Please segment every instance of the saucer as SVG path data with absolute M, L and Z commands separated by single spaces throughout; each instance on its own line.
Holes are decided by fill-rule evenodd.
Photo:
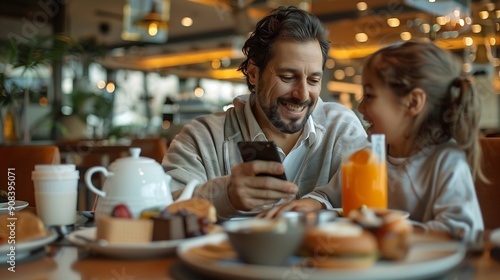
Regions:
M 27 207 L 29 204 L 28 202 L 17 200 L 13 201 L 15 202 L 13 206 L 15 212 L 23 209 Z M 8 213 L 9 211 L 9 202 L 4 202 L 6 203 L 0 203 L 0 214 Z

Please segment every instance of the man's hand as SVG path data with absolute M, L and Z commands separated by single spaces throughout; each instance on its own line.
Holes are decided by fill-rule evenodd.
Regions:
M 256 176 L 263 173 L 270 174 L 283 174 L 284 168 L 282 164 L 277 162 L 256 160 L 251 162 L 241 163 L 234 166 L 231 171 L 230 182 L 228 188 L 228 193 L 230 201 L 234 208 L 239 210 L 248 211 L 252 210 L 264 205 L 275 203 L 282 198 L 288 198 L 298 192 L 298 188 L 294 183 L 282 180 L 269 176 Z
M 267 218 L 271 219 L 279 216 L 283 213 L 289 211 L 294 211 L 307 212 L 318 211 L 325 208 L 323 204 L 316 200 L 311 198 L 300 199 L 291 201 L 287 203 L 282 204 L 266 211 L 262 212 L 255 217 L 260 218 Z

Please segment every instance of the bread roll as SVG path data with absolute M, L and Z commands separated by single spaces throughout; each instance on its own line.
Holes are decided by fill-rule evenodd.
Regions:
M 312 257 L 310 260 L 312 266 L 330 268 L 357 268 L 359 269 L 372 267 L 376 260 L 378 249 L 376 239 L 372 234 L 355 224 L 348 222 L 330 222 L 308 229 L 305 235 L 303 247 Z
M 14 234 L 12 238 L 17 243 L 41 237 L 46 235 L 47 233 L 43 223 L 36 215 L 30 212 L 26 211 L 20 211 L 11 216 L 8 214 L 0 215 L 0 244 L 7 244 L 12 230 L 15 228 Z M 16 218 L 16 220 L 10 219 L 8 218 Z

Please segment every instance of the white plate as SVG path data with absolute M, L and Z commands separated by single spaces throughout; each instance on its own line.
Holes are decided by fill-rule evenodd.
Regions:
M 14 211 L 18 211 L 23 209 L 26 208 L 29 204 L 29 203 L 24 201 L 16 200 L 14 206 Z M 9 208 L 8 202 L 4 202 L 6 203 L 0 203 L 0 214 L 7 213 L 9 212 L 8 206 Z
M 46 235 L 35 239 L 17 243 L 15 245 L 15 257 L 17 261 L 23 258 L 28 256 L 33 251 L 39 249 L 48 244 L 56 240 L 58 235 L 52 232 L 48 231 Z M 11 244 L 5 244 L 0 247 L 0 262 L 3 263 L 9 258 L 6 254 L 10 254 L 10 250 Z
M 96 240 L 96 233 L 97 229 L 94 227 L 92 228 L 88 228 L 72 232 L 68 236 L 68 240 L 76 245 L 88 247 L 91 251 L 107 256 L 117 258 L 142 258 L 157 257 L 175 253 L 176 247 L 187 239 L 156 241 L 145 244 L 108 244 L 104 245 L 97 243 L 87 242 L 76 237 L 77 235 L 92 240 Z
M 245 264 L 237 260 L 217 259 L 205 257 L 191 252 L 189 248 L 218 243 L 228 238 L 224 232 L 184 242 L 177 248 L 177 254 L 181 260 L 194 269 L 217 278 L 232 279 L 240 278 L 249 279 L 306 279 L 310 280 L 329 279 L 361 280 L 376 279 L 401 279 L 421 279 L 439 275 L 459 264 L 465 255 L 466 249 L 460 242 L 446 242 L 433 240 L 421 241 L 416 245 L 412 247 L 406 259 L 398 262 L 384 261 L 378 261 L 372 268 L 365 270 L 307 268 L 298 266 L 265 266 Z M 295 263 L 302 263 L 303 258 L 295 257 Z

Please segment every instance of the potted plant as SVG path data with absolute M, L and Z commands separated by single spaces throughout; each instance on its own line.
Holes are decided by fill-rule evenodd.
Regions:
M 28 109 L 30 97 L 33 93 L 31 86 L 32 78 L 38 76 L 38 71 L 50 66 L 55 60 L 60 60 L 70 51 L 78 50 L 78 45 L 75 41 L 68 37 L 63 35 L 49 35 L 51 36 L 37 37 L 20 42 L 15 39 L 11 39 L 1 46 L 2 52 L 0 64 L 0 127 L 2 132 L 0 138 L 1 142 L 8 141 L 16 141 L 22 138 L 25 142 L 30 140 L 30 134 Z M 10 139 L 2 139 L 7 135 Z

